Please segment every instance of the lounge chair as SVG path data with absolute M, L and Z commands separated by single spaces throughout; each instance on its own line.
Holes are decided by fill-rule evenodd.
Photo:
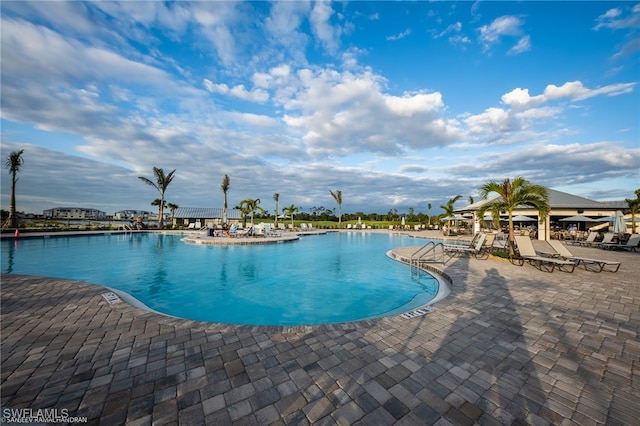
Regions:
M 608 244 L 616 244 L 618 243 L 613 243 L 613 238 L 617 235 L 611 232 L 607 232 L 609 233 L 605 233 L 603 240 L 599 242 L 593 244 L 591 247 L 596 246 L 600 248 L 604 248 L 601 246 Z
M 486 238 L 486 234 L 480 232 L 471 242 L 469 245 L 459 245 L 445 244 L 443 245 L 445 253 L 452 257 L 457 255 L 468 254 L 472 255 L 477 258 L 482 258 L 486 259 L 488 256 L 488 251 L 484 250 L 483 247 Z
M 238 226 L 236 225 L 232 225 L 230 229 L 227 232 L 223 231 L 224 234 L 229 237 L 233 237 L 237 235 L 238 230 Z
M 254 227 L 253 226 L 249 226 L 251 227 L 245 229 L 236 231 L 235 236 L 238 237 L 247 237 L 253 235 L 254 229 Z
M 613 243 L 606 243 L 602 242 L 598 247 L 605 249 L 616 250 L 620 249 L 623 250 L 630 250 L 635 251 L 640 243 L 640 234 L 632 234 L 629 238 L 625 244 Z
M 620 262 L 604 260 L 602 259 L 595 259 L 575 256 L 558 240 L 551 240 L 547 242 L 555 251 L 557 255 L 564 260 L 573 261 L 584 266 L 585 270 L 596 272 L 601 272 L 604 270 L 610 272 L 617 272 L 621 264 Z M 589 269 L 589 266 L 593 266 L 593 269 Z M 610 269 L 605 269 L 605 267 L 610 267 Z
M 573 272 L 577 263 L 571 261 L 548 257 L 538 255 L 535 250 L 529 236 L 514 236 L 517 248 L 521 257 L 526 261 L 540 270 L 543 270 L 547 272 L 553 272 L 556 267 L 560 270 L 566 272 Z
M 574 240 L 569 242 L 574 245 L 587 246 L 591 246 L 594 244 L 596 244 L 595 240 L 598 235 L 598 232 L 590 232 L 588 236 L 585 240 Z

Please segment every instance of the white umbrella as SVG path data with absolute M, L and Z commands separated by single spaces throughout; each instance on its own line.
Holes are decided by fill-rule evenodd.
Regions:
M 613 228 L 613 232 L 617 234 L 624 234 L 626 231 L 626 225 L 625 221 L 624 216 L 620 210 L 619 209 L 616 213 L 616 218 L 614 222 Z

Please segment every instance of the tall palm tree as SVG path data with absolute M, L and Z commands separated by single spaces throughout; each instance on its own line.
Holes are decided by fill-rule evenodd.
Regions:
M 338 205 L 338 217 L 339 221 L 338 228 L 341 228 L 342 210 L 341 212 L 342 198 L 342 191 L 340 190 L 336 190 L 335 192 L 330 190 L 331 195 L 337 203 Z
M 224 198 L 223 205 L 222 222 L 226 224 L 227 218 L 227 210 L 228 206 L 227 201 L 227 193 L 229 189 L 230 184 L 230 180 L 227 174 L 225 174 L 222 181 L 221 186 L 221 188 L 223 192 Z
M 10 224 L 11 228 L 17 228 L 18 224 L 18 219 L 16 213 L 16 199 L 15 194 L 16 184 L 18 180 L 17 176 L 24 162 L 22 155 L 24 153 L 24 149 L 18 151 L 14 151 L 7 157 L 5 165 L 11 174 L 12 178 L 12 183 L 10 201 L 10 207 L 9 216 L 6 223 Z
M 457 202 L 461 197 L 462 199 L 462 195 L 457 195 L 449 200 L 448 200 L 446 205 L 441 205 L 440 208 L 442 208 L 445 212 L 446 216 L 448 217 L 447 234 L 448 235 L 450 235 L 451 231 L 451 216 L 452 218 L 455 214 L 454 207 L 455 202 Z
M 430 203 L 428 203 L 428 225 L 430 229 L 431 223 L 431 212 L 432 204 Z
M 289 206 L 284 208 L 283 210 L 283 214 L 286 215 L 290 215 L 291 219 L 291 224 L 293 228 L 294 225 L 294 216 L 299 210 L 300 209 L 293 204 Z
M 632 233 L 636 233 L 636 226 L 635 215 L 640 212 L 640 189 L 635 190 L 636 199 L 624 199 L 628 204 L 631 215 L 631 219 Z
M 157 204 L 159 209 L 158 226 L 159 229 L 163 229 L 164 221 L 163 211 L 165 206 L 165 193 L 168 186 L 173 179 L 176 171 L 176 169 L 165 175 L 165 174 L 162 168 L 153 167 L 153 170 L 156 181 L 156 183 L 145 177 L 140 176 L 139 179 L 149 185 L 153 187 L 160 192 L 161 196 Z
M 279 193 L 275 193 L 273 196 L 273 200 L 275 201 L 275 214 L 274 225 L 277 229 L 278 221 L 278 213 Z
M 175 212 L 179 207 L 179 205 L 171 203 L 167 203 L 169 204 L 167 205 L 171 212 L 171 220 L 172 228 L 174 223 Z
M 546 187 L 533 184 L 522 177 L 517 177 L 512 181 L 507 178 L 502 183 L 494 181 L 488 182 L 482 185 L 480 196 L 486 200 L 489 194 L 494 193 L 500 195 L 496 199 L 482 206 L 478 212 L 478 217 L 483 217 L 486 211 L 491 210 L 495 217 L 496 212 L 503 211 L 508 211 L 509 231 L 509 255 L 513 256 L 515 252 L 514 235 L 512 215 L 513 210 L 519 206 L 528 206 L 537 209 L 540 221 L 544 221 L 550 209 L 548 191 Z

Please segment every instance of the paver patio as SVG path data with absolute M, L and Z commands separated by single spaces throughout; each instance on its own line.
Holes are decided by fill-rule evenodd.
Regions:
M 436 305 L 435 311 L 409 320 L 398 316 L 378 320 L 313 327 L 255 327 L 212 324 L 173 318 L 142 310 L 123 302 L 111 304 L 101 295 L 108 291 L 100 286 L 58 279 L 2 274 L 1 401 L 4 416 L 8 409 L 67 409 L 70 416 L 87 416 L 89 424 L 115 425 L 210 424 L 266 425 L 270 424 L 367 425 L 579 424 L 640 425 L 640 254 L 571 247 L 573 254 L 622 261 L 618 273 L 593 273 L 577 267 L 574 273 L 545 273 L 527 265 L 519 267 L 504 261 L 459 257 L 437 267 L 453 279 L 450 296 Z

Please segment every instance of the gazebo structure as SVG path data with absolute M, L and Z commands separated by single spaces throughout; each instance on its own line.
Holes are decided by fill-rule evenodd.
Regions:
M 581 215 L 596 219 L 615 215 L 617 210 L 623 210 L 628 208 L 626 201 L 604 202 L 599 202 L 582 197 L 551 189 L 548 189 L 549 196 L 550 212 L 546 218 L 540 218 L 536 209 L 526 206 L 518 207 L 513 211 L 513 215 L 522 215 L 537 218 L 538 240 L 546 240 L 550 239 L 551 231 L 551 222 L 555 222 L 561 219 L 573 216 Z M 474 234 L 480 231 L 483 218 L 478 217 L 477 212 L 484 205 L 498 198 L 499 194 L 455 210 L 456 213 L 472 215 Z M 507 215 L 506 210 L 500 215 Z
M 197 229 L 204 227 L 208 227 L 212 228 L 222 223 L 222 218 L 223 208 L 208 208 L 186 207 L 180 207 L 175 210 L 173 217 L 173 225 L 188 226 L 192 226 Z M 227 209 L 227 222 L 238 222 L 241 218 L 241 212 L 237 209 Z

